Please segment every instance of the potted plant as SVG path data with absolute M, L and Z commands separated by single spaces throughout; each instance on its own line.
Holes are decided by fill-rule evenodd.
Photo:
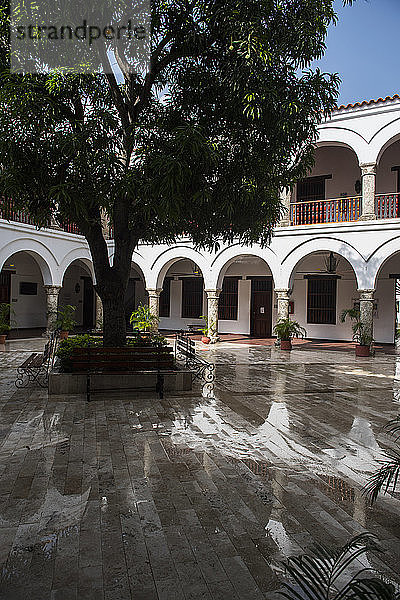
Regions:
M 74 316 L 75 311 L 76 307 L 71 305 L 67 305 L 60 308 L 57 313 L 57 318 L 55 324 L 56 329 L 60 330 L 60 339 L 62 340 L 67 338 L 70 331 L 75 327 L 76 323 Z
M 205 325 L 204 329 L 200 328 L 200 330 L 203 334 L 201 341 L 206 344 L 210 343 L 212 338 L 217 338 L 215 341 L 218 341 L 218 337 L 217 335 L 215 322 L 210 322 L 209 324 L 208 317 L 204 315 L 203 316 L 199 317 L 205 321 Z
M 280 346 L 281 350 L 291 350 L 292 348 L 291 339 L 295 337 L 298 338 L 304 338 L 306 335 L 306 331 L 297 321 L 293 321 L 288 318 L 286 319 L 282 319 L 276 324 L 274 328 L 274 332 L 277 336 L 280 341 Z
M 371 353 L 371 347 L 373 340 L 372 335 L 366 331 L 364 324 L 361 321 L 361 314 L 358 308 L 353 307 L 353 308 L 344 310 L 341 315 L 341 321 L 343 324 L 348 316 L 354 323 L 352 326 L 352 333 L 353 331 L 352 339 L 356 342 L 355 353 L 356 357 L 369 357 Z
M 139 303 L 137 310 L 132 313 L 130 319 L 130 323 L 135 331 L 139 332 L 139 338 L 143 333 L 147 334 L 154 330 L 159 323 L 159 319 L 156 315 L 152 314 L 149 307 Z
M 0 306 L 0 344 L 5 344 L 6 339 L 7 335 L 11 328 L 10 323 L 10 317 L 12 309 L 11 304 L 1 303 Z

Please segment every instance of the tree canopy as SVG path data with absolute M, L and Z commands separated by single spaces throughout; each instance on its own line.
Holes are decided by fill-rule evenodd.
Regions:
M 139 242 L 172 242 L 185 232 L 196 245 L 213 248 L 222 242 L 267 243 L 280 214 L 279 190 L 290 187 L 311 168 L 318 123 L 334 109 L 340 80 L 336 74 L 325 74 L 309 68 L 310 63 L 324 53 L 327 27 L 335 20 L 332 0 L 153 0 L 151 20 L 151 57 L 147 71 L 138 74 L 131 71 L 128 61 L 112 43 L 118 68 L 105 74 L 44 73 L 19 75 L 11 73 L 7 63 L 9 53 L 5 37 L 2 46 L 3 67 L 0 77 L 0 186 L 2 194 L 30 210 L 44 225 L 51 214 L 75 222 L 88 240 L 97 279 L 97 290 L 104 303 L 106 343 L 121 343 L 125 334 L 122 326 L 123 314 L 116 304 L 121 304 L 128 279 L 132 252 Z M 112 223 L 115 243 L 114 263 L 110 265 L 101 222 L 105 212 Z M 2 11 L 3 32 L 8 14 Z M 117 312 L 120 325 L 114 326 Z

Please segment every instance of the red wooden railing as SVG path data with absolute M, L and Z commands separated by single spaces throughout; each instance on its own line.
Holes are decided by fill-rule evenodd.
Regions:
M 291 209 L 290 213 L 292 225 L 303 225 L 342 222 L 357 221 L 361 215 L 362 196 L 349 197 L 316 201 L 309 201 L 291 204 Z
M 33 225 L 39 227 L 38 221 L 28 211 L 16 208 L 12 200 L 3 198 L 4 199 L 0 199 L 0 218 L 10 221 Z M 50 221 L 44 225 L 41 224 L 42 228 L 44 226 L 48 228 L 60 228 L 65 231 L 73 234 L 82 235 L 77 225 L 68 221 L 56 225 L 52 225 Z
M 375 209 L 376 219 L 400 218 L 400 193 L 393 193 L 391 194 L 379 194 L 375 196 Z

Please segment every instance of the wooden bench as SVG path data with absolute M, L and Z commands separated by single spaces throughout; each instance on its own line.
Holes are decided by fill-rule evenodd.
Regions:
M 91 375 L 98 373 L 122 374 L 143 371 L 154 371 L 157 375 L 156 379 L 155 390 L 159 395 L 160 400 L 164 398 L 164 375 L 175 368 L 173 348 L 161 345 L 155 346 L 128 346 L 121 348 L 111 348 L 100 346 L 94 346 L 83 348 L 74 348 L 71 359 L 72 373 L 85 372 L 87 376 L 86 391 L 87 398 L 89 402 L 91 393 L 97 391 L 104 391 L 94 389 L 91 385 Z M 149 388 L 143 388 L 143 391 L 149 391 Z
M 71 359 L 72 372 L 77 372 L 87 371 L 96 372 L 123 372 L 132 371 L 161 370 L 171 370 L 174 366 L 173 348 L 166 346 L 152 346 L 113 348 L 107 348 L 100 346 L 92 346 L 83 348 L 74 348 Z
M 47 387 L 49 372 L 54 364 L 55 354 L 59 338 L 59 331 L 53 331 L 50 336 L 49 340 L 46 344 L 43 353 L 33 352 L 17 369 L 18 378 L 15 381 L 15 387 L 20 388 L 26 387 L 35 381 L 43 388 Z

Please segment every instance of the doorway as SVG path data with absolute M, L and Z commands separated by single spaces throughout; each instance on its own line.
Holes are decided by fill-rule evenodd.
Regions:
M 90 277 L 81 277 L 84 286 L 83 291 L 83 314 L 82 318 L 83 322 L 82 324 L 85 329 L 92 329 L 94 325 L 94 292 L 92 280 Z
M 5 303 L 9 304 L 11 295 L 11 271 L 2 271 L 0 274 L 0 303 Z
M 251 288 L 251 317 L 250 330 L 251 336 L 258 338 L 270 338 L 272 335 L 272 277 L 259 277 L 251 279 L 252 283 Z

